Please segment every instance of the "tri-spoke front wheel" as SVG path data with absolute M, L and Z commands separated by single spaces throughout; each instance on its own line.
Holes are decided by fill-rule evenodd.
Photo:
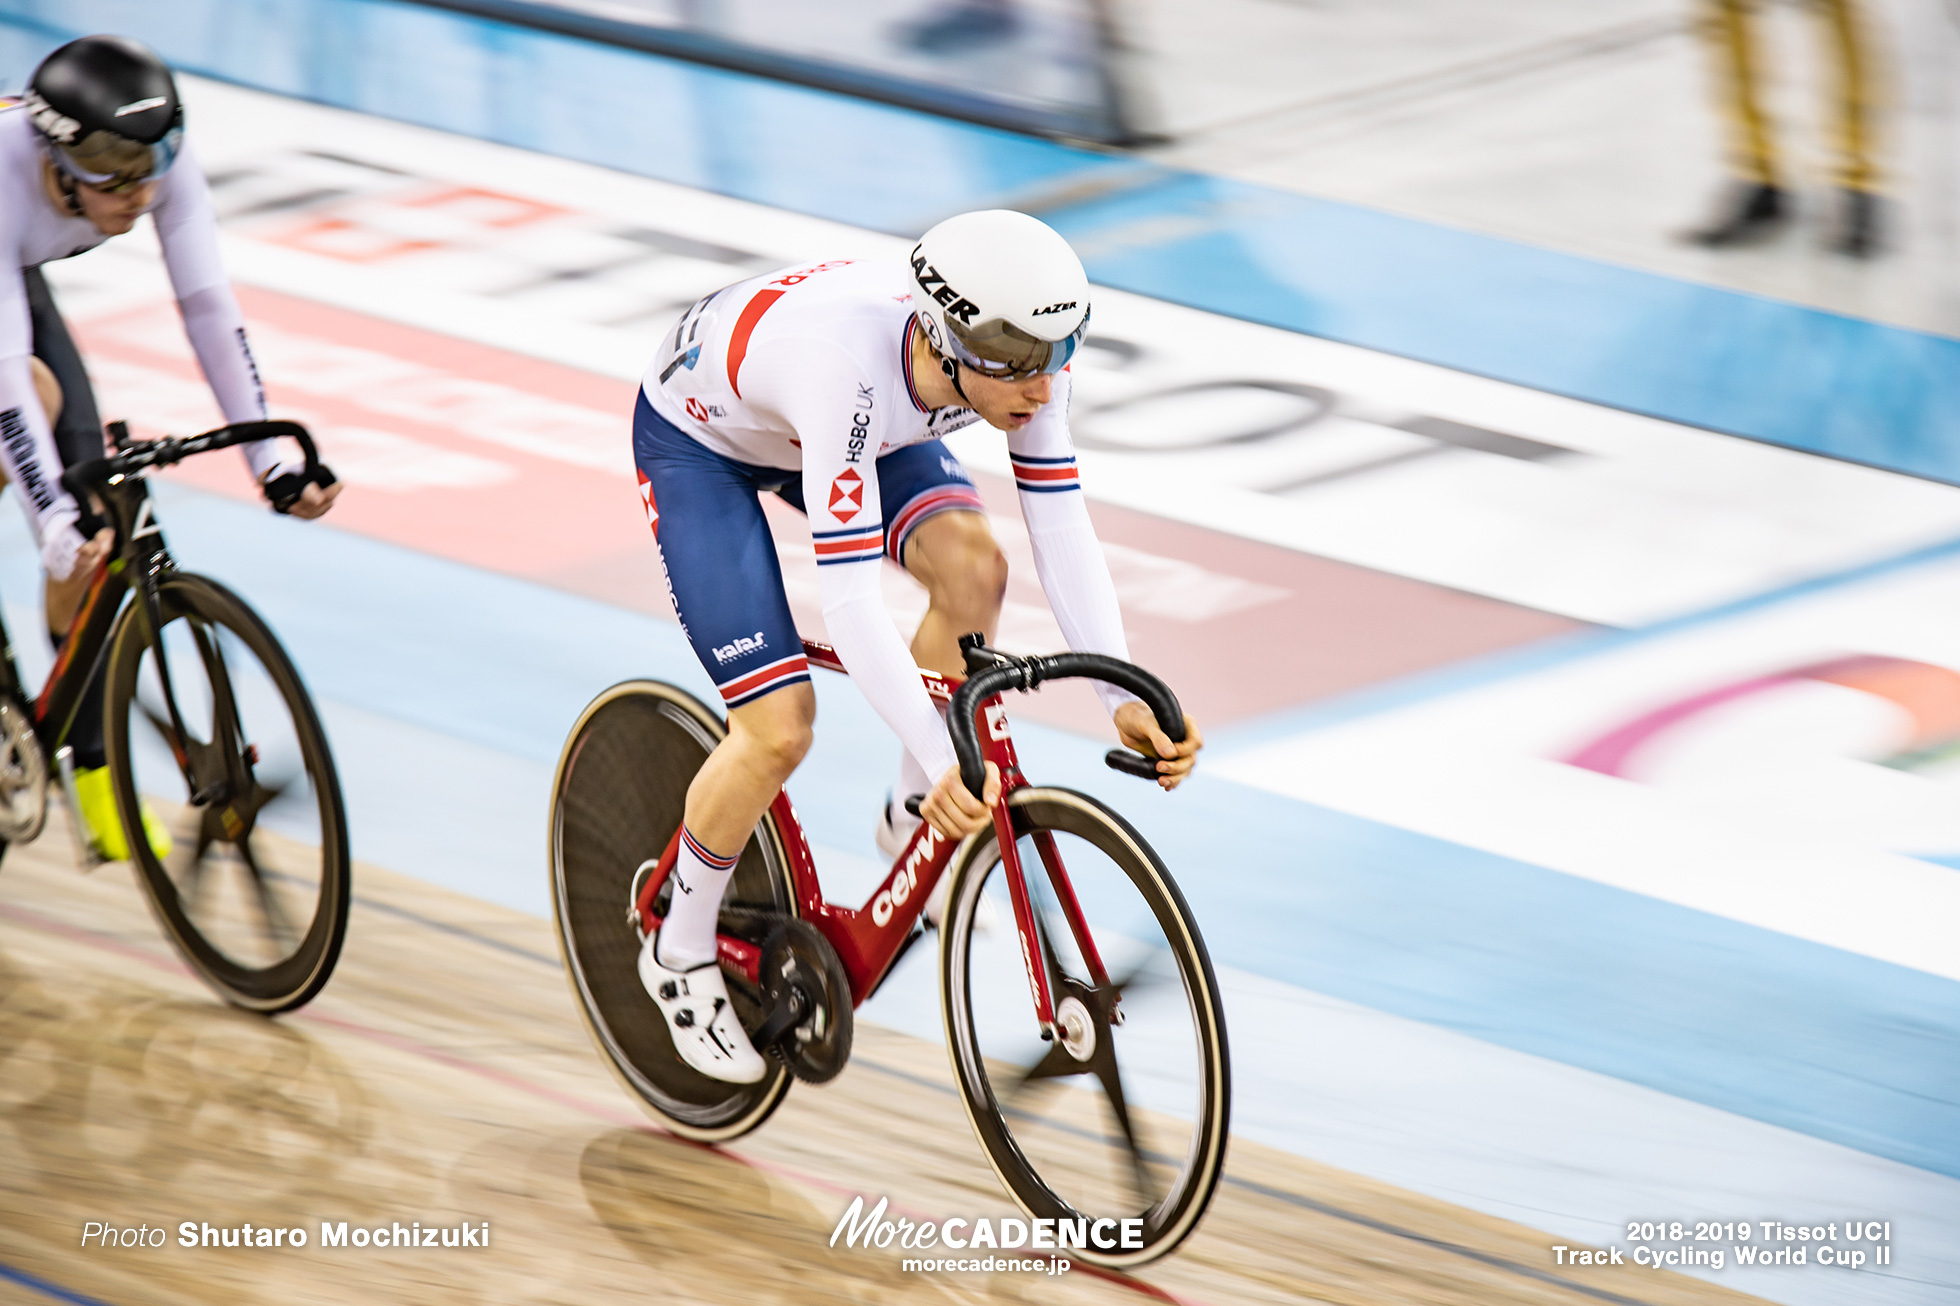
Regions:
M 1036 941 L 1024 957 L 997 841 L 991 831 L 973 842 L 955 867 L 942 946 L 942 997 L 953 1067 L 971 1122 L 996 1172 L 1020 1206 L 1034 1218 L 1068 1223 L 1069 1257 L 1113 1268 L 1136 1266 L 1169 1252 L 1197 1226 L 1222 1173 L 1229 1122 L 1229 1069 L 1224 1018 L 1216 978 L 1192 915 L 1167 870 L 1133 828 L 1093 798 L 1064 789 L 1026 788 L 1008 799 L 1034 918 Z M 1026 970 L 1037 961 L 1046 968 L 1056 1011 L 1055 1038 L 1042 1040 Z
M 270 630 L 240 598 L 209 579 L 179 572 L 160 580 L 160 640 L 137 602 L 126 611 L 110 650 L 104 743 L 130 851 L 159 923 L 186 961 L 229 1003 L 273 1013 L 301 1006 L 325 986 L 342 949 L 351 895 L 348 835 L 337 776 L 323 729 L 297 672 Z

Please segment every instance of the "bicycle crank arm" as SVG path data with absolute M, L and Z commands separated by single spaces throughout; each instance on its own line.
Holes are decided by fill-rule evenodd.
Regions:
M 64 745 L 55 754 L 61 789 L 70 813 L 69 825 L 78 865 L 83 872 L 91 871 L 107 862 L 87 834 L 87 823 L 83 813 L 76 781 L 72 747 Z
M 751 1041 L 758 1049 L 766 1051 L 806 1017 L 813 1008 L 808 994 L 799 987 L 785 994 L 765 1020 L 751 1035 Z

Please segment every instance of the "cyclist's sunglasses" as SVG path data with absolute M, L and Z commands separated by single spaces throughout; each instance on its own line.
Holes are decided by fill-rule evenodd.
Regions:
M 1083 321 L 1072 334 L 1058 341 L 1042 340 L 1003 320 L 987 322 L 974 329 L 949 323 L 956 354 L 960 362 L 990 378 L 1009 381 L 1024 381 L 1040 375 L 1058 373 L 1066 367 L 1085 338 L 1089 317 L 1085 311 Z
M 121 193 L 152 180 L 169 170 L 181 147 L 182 127 L 173 127 L 155 144 L 144 144 L 104 131 L 93 132 L 72 145 L 55 145 L 52 152 L 58 167 L 75 181 L 104 193 Z

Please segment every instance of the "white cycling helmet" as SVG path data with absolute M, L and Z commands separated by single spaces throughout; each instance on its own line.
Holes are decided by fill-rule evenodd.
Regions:
M 949 377 L 958 383 L 955 361 L 989 377 L 1014 381 L 1062 371 L 1084 339 L 1089 315 L 1088 281 L 1080 260 L 1061 236 L 1035 217 L 1009 210 L 985 210 L 956 215 L 929 229 L 912 251 L 913 301 L 919 320 Z

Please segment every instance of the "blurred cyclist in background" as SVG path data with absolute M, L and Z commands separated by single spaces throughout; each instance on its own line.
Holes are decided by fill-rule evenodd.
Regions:
M 241 314 L 220 262 L 215 216 L 203 176 L 183 140 L 183 110 L 171 72 L 149 49 L 126 38 L 90 35 L 54 50 L 35 70 L 23 97 L 0 108 L 0 253 L 10 271 L 0 271 L 0 469 L 16 488 L 41 548 L 48 629 L 58 648 L 70 630 L 93 573 L 114 545 L 107 528 L 86 540 L 80 532 L 81 508 L 59 483 L 64 467 L 105 454 L 104 428 L 82 360 L 55 304 L 39 265 L 88 251 L 151 213 L 188 338 L 227 423 L 263 419 L 267 408 Z M 103 763 L 100 670 L 71 735 L 83 816 L 98 851 L 115 861 L 129 854 Z M 283 466 L 269 441 L 240 448 L 268 499 L 283 499 L 297 487 L 298 469 Z M 340 487 L 306 484 L 289 511 L 310 519 L 328 510 Z M 162 857 L 168 838 L 158 825 L 148 835 Z
M 1736 178 L 1710 223 L 1686 235 L 1692 242 L 1716 248 L 1745 244 L 1768 235 L 1786 222 L 1792 208 L 1788 181 L 1778 161 L 1772 124 L 1764 108 L 1756 17 L 1761 0 L 1700 0 L 1706 11 L 1704 24 L 1721 70 L 1721 100 L 1730 138 L 1730 162 Z M 1832 119 L 1835 130 L 1840 208 L 1831 247 L 1858 258 L 1877 252 L 1880 240 L 1876 169 L 1873 160 L 1874 91 L 1871 47 L 1855 0 L 1814 0 L 1830 46 L 1836 80 Z
M 1008 572 L 970 478 L 939 437 L 982 421 L 1004 432 L 1041 581 L 1070 648 L 1128 658 L 1116 594 L 1079 488 L 1067 422 L 1069 365 L 1089 322 L 1088 282 L 1078 258 L 1059 235 L 1029 215 L 1000 210 L 962 214 L 927 231 L 905 265 L 896 261 L 814 262 L 737 283 L 702 300 L 683 316 L 647 373 L 635 410 L 634 447 L 643 495 L 675 607 L 691 644 L 728 706 L 729 731 L 689 787 L 669 913 L 640 953 L 639 972 L 688 1064 L 718 1080 L 756 1082 L 766 1069 L 735 1017 L 715 957 L 718 908 L 742 849 L 773 798 L 809 750 L 816 703 L 759 494 L 771 491 L 809 515 L 828 635 L 857 684 L 906 747 L 898 780 L 879 820 L 879 846 L 894 858 L 917 827 L 902 800 L 923 794 L 922 816 L 951 840 L 984 829 L 999 792 L 999 772 L 989 763 L 984 802 L 963 787 L 944 721 L 923 686 L 917 668 L 962 675 L 959 634 L 995 629 Z M 1193 721 L 1183 744 L 1172 744 L 1143 705 L 1119 689 L 1099 687 L 1123 744 L 1159 758 L 1159 785 L 1174 789 L 1190 771 L 1202 741 Z M 883 603 L 879 573 L 888 556 L 926 587 L 930 606 L 908 650 Z M 936 921 L 946 880 L 926 911 Z

